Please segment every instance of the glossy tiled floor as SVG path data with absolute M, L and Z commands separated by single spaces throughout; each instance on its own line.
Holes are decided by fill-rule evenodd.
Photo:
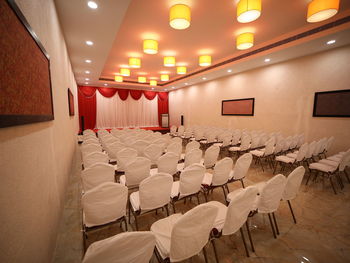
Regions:
M 255 247 L 255 253 L 250 251 L 250 258 L 246 257 L 244 247 L 239 233 L 232 236 L 225 236 L 216 241 L 220 262 L 293 263 L 333 263 L 350 262 L 350 185 L 343 176 L 345 187 L 342 191 L 337 184 L 338 195 L 334 194 L 327 180 L 323 184 L 320 177 L 317 182 L 313 182 L 306 187 L 304 180 L 298 196 L 292 203 L 297 219 L 297 224 L 294 224 L 287 203 L 281 202 L 279 209 L 276 213 L 280 234 L 276 240 L 273 236 L 267 215 L 256 214 L 251 220 L 251 231 Z M 79 152 L 77 152 L 77 161 L 74 167 L 67 194 L 67 198 L 55 254 L 54 262 L 80 262 L 83 254 L 81 227 L 81 210 L 79 197 L 81 189 L 80 182 L 80 163 Z M 260 167 L 252 164 L 245 182 L 248 185 L 267 180 L 272 177 L 272 170 L 262 172 Z M 110 226 L 97 232 L 90 232 L 88 243 L 108 237 L 121 232 L 119 224 Z M 148 230 L 153 222 L 166 216 L 162 213 L 151 213 L 140 216 L 139 221 L 139 230 Z M 176 204 L 177 211 L 186 212 L 197 204 L 195 200 L 184 204 L 182 201 Z M 221 189 L 216 189 L 209 199 L 225 202 Z M 212 246 L 208 244 L 207 249 L 209 262 L 215 262 Z M 204 262 L 203 254 L 192 258 L 187 262 Z M 230 192 L 241 187 L 240 183 L 230 183 Z M 131 225 L 129 225 L 129 231 L 135 228 L 132 217 Z M 151 262 L 158 262 L 153 257 Z M 203 195 L 200 202 L 204 202 Z

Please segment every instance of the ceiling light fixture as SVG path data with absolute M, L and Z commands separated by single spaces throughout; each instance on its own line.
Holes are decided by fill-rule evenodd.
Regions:
M 169 75 L 165 74 L 162 74 L 160 77 L 161 81 L 168 81 L 169 79 Z
M 138 82 L 141 83 L 146 83 L 147 79 L 146 81 L 146 77 L 140 76 L 138 78 Z
M 164 90 L 167 91 L 167 89 Z
M 168 56 L 166 57 L 164 57 L 164 66 L 168 67 L 172 67 L 175 66 L 176 61 L 175 58 L 176 57 Z
M 85 78 L 86 81 L 91 80 L 89 78 Z
M 143 41 L 143 49 L 144 53 L 149 54 L 156 54 L 158 51 L 158 42 L 155 40 L 149 39 L 147 39 Z
M 188 83 L 183 83 L 186 85 L 188 85 Z
M 154 90 L 154 88 L 151 89 Z
M 238 22 L 242 23 L 246 23 L 251 22 L 255 20 L 260 17 L 261 13 L 261 0 L 240 0 L 237 5 L 237 18 Z
M 199 57 L 199 65 L 202 66 L 207 66 L 211 65 L 211 61 L 212 59 L 210 55 L 203 55 Z
M 171 27 L 175 29 L 182 30 L 187 28 L 190 26 L 191 16 L 191 11 L 189 7 L 189 6 L 182 4 L 175 4 L 177 5 L 173 5 L 170 9 L 169 18 L 169 23 Z
M 132 68 L 140 68 L 141 66 L 141 59 L 139 58 L 129 58 L 129 66 Z
M 88 84 L 88 82 L 85 82 L 85 84 Z
M 208 78 L 204 77 L 203 76 L 202 80 L 206 80 Z
M 86 40 L 86 44 L 90 46 L 92 46 L 94 43 L 93 42 L 88 40 L 87 42 Z
M 121 68 L 120 71 L 120 75 L 125 76 L 130 76 L 130 69 L 126 68 Z
M 155 80 L 150 80 L 150 86 L 157 86 L 157 81 Z
M 92 9 L 97 9 L 98 7 L 97 3 L 93 1 L 88 1 L 87 5 Z
M 230 69 L 226 71 L 229 73 L 231 73 L 233 71 Z
M 88 59 L 86 59 L 85 62 L 87 63 L 91 63 L 92 61 Z
M 187 70 L 188 69 L 184 66 L 178 66 L 177 69 L 177 74 L 183 75 L 181 74 L 186 74 Z
M 263 61 L 266 62 L 270 62 L 270 58 L 267 58 Z
M 173 90 L 175 87 L 172 87 Z
M 307 17 L 307 22 L 311 23 L 318 22 L 325 20 L 333 16 L 338 12 L 340 0 L 313 0 L 308 4 Z
M 108 86 L 107 82 L 106 84 L 105 82 L 104 86 Z
M 115 76 L 114 78 L 115 82 L 123 82 L 123 76 Z
M 248 49 L 252 47 L 254 42 L 254 35 L 253 33 L 245 32 L 247 33 L 243 33 L 237 36 L 236 41 L 236 45 L 237 49 L 242 50 Z
M 329 45 L 334 44 L 336 41 L 337 40 L 331 40 L 326 43 Z
M 90 71 L 85 71 L 86 74 L 90 74 Z

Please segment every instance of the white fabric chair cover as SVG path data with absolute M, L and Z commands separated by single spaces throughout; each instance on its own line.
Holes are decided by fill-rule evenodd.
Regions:
M 248 171 L 252 161 L 252 154 L 248 153 L 245 153 L 245 154 L 238 158 L 231 173 L 230 174 L 229 178 L 232 179 L 237 180 L 241 179 L 245 177 Z
M 129 148 L 124 148 L 118 152 L 116 157 L 117 161 L 117 166 L 116 166 L 118 171 L 124 171 L 127 164 L 128 163 L 131 161 L 135 160 L 137 156 L 137 152 L 135 149 Z
M 95 242 L 89 246 L 84 256 L 83 263 L 149 263 L 154 251 L 155 243 L 155 237 L 153 233 L 149 231 L 143 231 L 141 232 L 130 232 L 122 233 L 106 239 L 99 241 Z
M 87 134 L 91 134 L 95 135 L 95 132 L 93 130 L 89 129 L 85 129 L 83 132 L 83 135 Z
M 185 150 L 185 154 L 186 154 L 192 150 L 197 149 L 201 148 L 200 147 L 200 143 L 196 141 L 193 141 L 189 142 L 186 146 Z
M 167 173 L 173 175 L 176 173 L 177 173 L 178 157 L 175 153 L 171 152 L 168 152 L 160 157 L 157 162 L 157 169 L 152 169 L 152 174 L 157 172 L 160 173 Z
M 162 146 L 156 144 L 152 144 L 148 146 L 144 149 L 144 156 L 150 160 L 152 164 L 156 164 L 157 161 L 162 154 L 163 152 Z
M 144 149 L 150 144 L 147 141 L 143 140 L 138 140 L 134 142 L 135 143 L 130 144 L 130 147 L 136 150 L 137 150 L 138 156 L 140 157 L 144 156 Z
M 173 185 L 172 193 L 172 197 L 176 196 L 178 193 L 180 198 L 199 192 L 201 189 L 201 183 L 202 183 L 205 172 L 205 168 L 203 165 L 199 164 L 192 164 L 181 172 L 179 181 L 174 182 Z
M 86 137 L 88 138 L 84 140 L 82 144 L 82 148 L 84 146 L 86 146 L 90 144 L 95 144 L 99 145 L 99 142 L 97 138 L 95 137 Z
M 84 224 L 88 227 L 96 226 L 105 224 L 116 220 L 126 215 L 126 206 L 128 193 L 128 189 L 124 186 L 120 184 L 116 183 L 106 182 L 86 192 L 82 197 L 83 218 Z
M 170 143 L 168 144 L 174 143 L 178 143 L 182 145 L 182 139 L 180 137 L 176 137 L 171 139 L 170 138 Z
M 335 138 L 332 136 L 327 140 L 326 149 L 325 150 L 326 152 L 329 151 L 330 148 L 333 144 Z
M 183 215 L 179 214 L 175 214 L 163 219 L 156 221 L 151 227 L 151 231 L 156 235 L 156 246 L 162 258 L 170 257 L 170 262 L 176 262 L 184 260 L 198 254 L 208 242 L 210 233 L 213 227 L 213 224 L 217 214 L 218 208 L 210 202 L 197 206 Z
M 97 144 L 89 144 L 87 145 L 83 145 L 81 148 L 81 149 L 83 156 L 90 153 L 95 152 L 102 152 L 102 148 L 101 145 Z
M 82 182 L 83 189 L 85 192 L 105 182 L 114 182 L 114 175 L 115 173 L 114 166 L 104 163 L 95 163 L 88 168 L 83 170 L 81 174 Z
M 173 180 L 173 178 L 170 174 L 162 173 L 158 173 L 150 176 L 142 181 L 139 186 L 139 191 L 131 193 L 130 200 L 133 206 L 136 211 L 140 209 L 144 211 L 155 209 L 164 206 L 170 202 L 170 197 Z
M 117 153 L 121 150 L 127 147 L 122 143 L 120 142 L 114 142 L 114 143 L 106 145 L 106 150 L 111 160 L 116 160 L 117 156 Z
M 214 166 L 218 158 L 220 150 L 220 147 L 216 146 L 217 145 L 212 145 L 205 151 L 204 158 L 204 162 L 203 160 L 204 165 L 206 168 Z
M 302 166 L 300 166 L 296 168 L 288 175 L 286 182 L 286 185 L 282 195 L 282 199 L 285 200 L 291 200 L 295 198 L 298 192 L 305 173 L 305 168 Z
M 256 208 L 257 208 L 259 213 L 270 213 L 274 212 L 278 209 L 286 183 L 287 180 L 285 176 L 281 174 L 278 174 L 266 182 L 260 193 L 257 200 L 257 204 Z
M 174 125 L 173 124 L 170 128 L 170 134 L 175 135 L 176 135 L 177 127 Z
M 121 176 L 120 177 L 120 182 L 128 187 L 137 186 L 139 185 L 141 181 L 150 176 L 150 171 L 151 161 L 148 159 L 144 157 L 136 157 L 134 160 L 126 164 L 125 170 L 125 174 Z
M 170 144 L 167 147 L 167 152 L 171 152 L 175 153 L 178 157 L 178 160 L 181 156 L 182 150 L 182 144 L 177 142 L 174 142 Z
M 186 154 L 183 168 L 185 168 L 191 165 L 192 164 L 196 163 L 200 163 L 202 156 L 202 150 L 198 149 L 193 149 L 193 150 L 189 152 Z
M 183 126 L 179 126 L 177 132 L 177 136 L 182 136 L 185 130 L 185 127 Z
M 214 167 L 214 171 L 213 174 L 205 173 L 205 176 L 203 180 L 203 184 L 206 184 L 215 186 L 222 185 L 228 182 L 230 173 L 232 169 L 233 163 L 232 159 L 228 157 L 225 157 L 225 158 L 217 162 Z
M 109 162 L 109 158 L 107 154 L 100 152 L 93 152 L 83 156 L 83 161 L 84 167 L 85 169 L 91 166 L 96 163 L 104 163 L 108 164 Z

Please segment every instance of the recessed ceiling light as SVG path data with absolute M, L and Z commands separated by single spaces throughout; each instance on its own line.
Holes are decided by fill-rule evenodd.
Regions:
M 86 40 L 86 44 L 90 46 L 92 46 L 94 43 L 93 42 L 88 40 L 87 42 Z
M 167 91 L 167 89 L 164 90 Z
M 208 78 L 204 77 L 203 76 L 202 80 L 206 80 Z
M 86 74 L 90 74 L 90 71 L 85 71 Z
M 270 58 L 267 58 L 263 61 L 267 62 L 270 62 Z
M 107 82 L 106 84 L 105 82 L 104 86 L 108 86 Z
M 154 88 L 151 89 L 154 90 Z
M 185 83 L 185 85 L 188 85 L 188 83 Z
M 85 84 L 88 84 L 88 82 L 85 82 Z
M 87 3 L 90 8 L 93 9 L 97 9 L 98 7 L 97 3 L 93 1 L 88 1 L 88 3 Z
M 331 40 L 326 43 L 329 45 L 334 44 L 336 41 L 337 40 Z
M 175 87 L 172 87 L 173 90 Z
M 230 69 L 226 71 L 229 73 L 231 73 L 233 71 Z
M 86 59 L 85 62 L 87 63 L 91 63 L 92 61 L 88 59 Z
M 86 81 L 91 80 L 89 78 L 85 78 Z

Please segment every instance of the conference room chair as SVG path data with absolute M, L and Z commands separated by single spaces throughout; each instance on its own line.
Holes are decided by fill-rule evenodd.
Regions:
M 175 137 L 176 136 L 180 137 L 183 136 L 185 129 L 185 127 L 181 125 L 181 126 L 178 127 Z
M 159 158 L 163 153 L 163 149 L 161 145 L 155 144 L 150 144 L 145 148 L 143 152 L 144 156 L 150 160 L 151 161 L 151 165 L 156 165 L 157 161 Z
M 193 135 L 193 131 L 191 130 L 185 130 L 183 135 L 181 137 L 183 140 L 186 145 L 188 142 L 189 142 Z
M 204 130 L 202 129 L 195 129 L 194 132 L 194 138 L 193 138 L 194 140 L 199 141 L 203 139 L 204 139 Z
M 150 174 L 153 175 L 157 173 L 166 173 L 172 175 L 172 176 L 176 174 L 177 172 L 178 159 L 178 155 L 172 152 L 168 152 L 158 158 L 157 163 L 157 168 L 154 168 L 150 170 Z
M 202 186 L 206 201 L 207 201 L 207 198 L 208 194 L 216 188 L 221 187 L 223 191 L 224 196 L 224 200 L 226 200 L 226 192 L 225 187 L 227 190 L 227 184 L 229 179 L 230 173 L 232 169 L 233 163 L 232 159 L 228 157 L 226 157 L 216 163 L 213 170 L 213 173 L 205 173 L 202 183 Z
M 312 172 L 315 172 L 315 177 L 314 182 L 319 174 L 329 179 L 332 187 L 335 194 L 337 194 L 337 192 L 333 183 L 332 178 L 335 177 L 337 178 L 339 184 L 341 189 L 344 188 L 340 174 L 345 173 L 348 180 L 350 183 L 350 181 L 347 174 L 346 173 L 345 168 L 350 165 L 350 151 L 348 151 L 341 157 L 339 162 L 337 161 L 333 161 L 329 160 L 325 162 L 321 160 L 321 161 L 309 164 L 309 169 L 311 170 L 310 174 L 306 182 L 306 186 L 308 184 L 310 177 L 311 179 Z
M 283 201 L 287 201 L 289 207 L 295 224 L 297 223 L 295 215 L 291 204 L 291 200 L 295 199 L 298 193 L 305 173 L 305 168 L 302 166 L 298 166 L 300 167 L 295 168 L 287 177 L 285 188 L 282 195 L 282 199 Z
M 289 151 L 289 150 L 292 143 L 293 138 L 291 137 L 293 136 L 289 136 L 283 139 L 284 141 L 284 145 L 283 143 L 282 148 L 280 153 L 281 155 L 285 155 L 290 152 Z M 283 138 L 279 137 L 277 137 L 281 139 Z
M 141 181 L 150 176 L 150 172 L 151 162 L 150 160 L 144 157 L 137 157 L 132 161 L 127 163 L 125 167 L 125 174 L 120 176 L 119 181 L 121 184 L 126 186 L 130 189 L 137 188 L 139 185 Z
M 115 166 L 115 170 L 118 172 L 124 172 L 126 167 L 127 163 L 131 162 L 136 159 L 137 155 L 137 151 L 135 149 L 127 147 L 117 152 L 116 159 L 117 159 L 117 163 Z
M 82 171 L 81 175 L 83 190 L 85 192 L 105 182 L 115 182 L 114 175 L 115 173 L 114 166 L 104 163 L 96 163 Z
M 334 139 L 336 139 L 332 136 L 329 138 L 328 138 L 325 149 L 324 150 L 322 153 L 326 159 L 327 156 L 326 155 L 329 150 L 333 144 L 334 143 Z
M 216 259 L 216 262 L 219 262 L 218 254 L 216 250 L 215 240 L 223 236 L 227 236 L 235 234 L 239 230 L 245 248 L 246 254 L 249 258 L 249 253 L 244 234 L 243 230 L 243 226 L 246 225 L 246 227 L 250 241 L 251 246 L 253 253 L 255 251 L 250 231 L 248 224 L 248 216 L 253 209 L 257 198 L 258 190 L 255 186 L 249 186 L 248 188 L 242 189 L 237 190 L 230 193 L 230 201 L 228 206 L 216 201 L 209 202 L 218 208 L 218 213 L 213 226 L 212 237 L 211 241 L 213 246 Z
M 179 177 L 179 181 L 173 182 L 171 194 L 171 203 L 175 214 L 175 203 L 180 200 L 184 198 L 196 196 L 199 205 L 200 203 L 199 195 L 201 191 L 201 184 L 203 180 L 205 172 L 205 167 L 200 164 L 192 164 L 181 172 Z
M 214 167 L 214 166 L 217 161 L 220 151 L 220 147 L 213 145 L 212 145 L 205 151 L 204 156 L 204 157 L 201 162 L 205 167 L 206 169 Z
M 260 136 L 259 148 L 260 147 L 264 147 L 269 139 L 270 139 L 268 134 L 264 133 L 263 132 Z
M 143 231 L 141 232 L 133 232 L 121 233 L 103 240 L 97 241 L 90 245 L 85 254 L 84 258 L 82 262 L 85 263 L 124 263 L 128 262 L 133 263 L 149 263 L 153 255 L 155 247 L 155 237 L 153 233 L 149 231 Z
M 129 201 L 129 224 L 130 222 L 130 211 L 131 211 L 135 219 L 136 230 L 139 230 L 138 224 L 137 217 L 145 213 L 156 211 L 160 208 L 165 208 L 168 217 L 169 213 L 168 205 L 170 202 L 170 198 L 173 180 L 173 178 L 170 174 L 162 173 L 156 173 L 158 174 L 152 175 L 141 181 L 139 186 L 139 190 L 130 194 Z
M 282 172 L 287 165 L 291 168 L 296 165 L 303 165 L 303 161 L 307 152 L 308 148 L 308 143 L 304 143 L 300 148 L 296 156 L 297 157 L 290 157 L 286 155 L 281 155 L 276 157 L 275 160 L 275 165 L 273 173 L 275 174 L 278 164 L 280 164 L 281 168 L 281 170 Z
M 249 147 L 249 149 L 253 150 L 258 148 L 260 147 L 260 143 L 261 137 L 260 135 L 254 135 L 256 136 L 252 136 L 251 139 L 251 143 Z
M 97 163 L 104 163 L 108 164 L 109 163 L 109 159 L 108 155 L 102 152 L 91 152 L 93 153 L 85 154 L 83 156 L 83 161 L 84 169 L 88 168 L 94 164 Z
M 256 162 L 260 164 L 263 172 L 264 172 L 264 170 L 263 161 L 267 162 L 270 167 L 273 168 L 272 158 L 273 156 L 274 151 L 275 139 L 274 138 L 270 138 L 265 144 L 265 148 L 261 149 L 255 150 L 250 151 L 250 152 L 256 160 Z
M 171 138 L 169 142 L 169 145 L 173 143 L 177 143 L 182 145 L 182 139 L 179 137 L 173 137 L 175 138 Z
M 296 147 L 294 147 L 298 149 L 302 146 L 301 145 L 305 143 L 305 135 L 304 134 L 300 134 L 298 137 L 298 141 Z
M 218 208 L 210 202 L 195 207 L 184 214 L 174 214 L 166 218 L 159 220 L 152 224 L 151 229 L 152 233 L 154 233 L 156 238 L 156 247 L 155 252 L 159 262 L 178 262 L 192 257 L 203 251 L 205 262 L 208 262 L 205 246 L 207 245 L 214 222 L 217 215 Z
M 299 140 L 299 135 L 294 135 L 291 139 L 291 143 L 290 143 L 288 151 L 291 151 L 299 147 L 297 147 Z
M 117 160 L 117 156 L 118 152 L 126 147 L 123 143 L 119 142 L 116 142 L 106 145 L 106 149 L 105 149 L 110 159 L 110 162 L 116 162 Z
M 349 149 L 346 151 L 340 152 L 334 155 L 327 157 L 327 160 L 330 160 L 340 162 L 342 157 L 347 153 L 350 152 L 350 149 Z
M 243 188 L 245 188 L 244 181 L 244 179 L 246 176 L 250 166 L 253 158 L 251 153 L 246 153 L 237 159 L 237 160 L 234 165 L 233 169 L 230 173 L 229 178 L 229 183 L 233 182 L 240 181 Z M 227 186 L 227 190 L 229 193 L 228 184 Z
M 93 152 L 102 152 L 102 148 L 100 144 L 90 144 L 86 145 L 82 145 L 81 149 L 82 155 L 83 156 L 89 154 Z
M 86 249 L 86 240 L 88 237 L 88 232 L 92 230 L 96 230 L 100 228 L 100 227 L 104 227 L 108 224 L 121 222 L 125 222 L 125 229 L 127 232 L 126 211 L 127 199 L 128 195 L 128 191 L 127 187 L 117 183 L 106 182 L 96 187 L 85 192 L 81 200 L 82 207 L 83 213 L 83 230 L 84 252 Z
M 200 143 L 196 141 L 190 141 L 190 142 L 186 144 L 185 151 L 186 152 L 181 154 L 181 159 L 184 159 L 187 153 L 189 153 L 191 150 L 196 149 L 200 149 Z
M 277 211 L 280 204 L 287 180 L 285 176 L 281 174 L 276 175 L 266 182 L 263 182 L 253 185 L 258 188 L 259 194 L 252 210 L 262 214 L 268 214 L 269 219 L 274 238 L 276 238 L 280 234 L 275 214 L 276 210 Z M 231 201 L 231 196 L 232 195 L 228 194 L 227 199 L 229 201 Z M 272 220 L 273 217 L 273 222 Z
M 316 145 L 313 153 L 313 157 L 312 158 L 314 162 L 316 162 L 322 158 L 321 155 L 321 154 L 323 150 L 323 146 L 327 139 L 325 138 L 324 138 L 320 139 L 320 140 L 316 142 Z
M 137 140 L 129 144 L 129 148 L 130 147 L 136 150 L 139 157 L 143 157 L 144 155 L 144 150 L 148 145 L 149 147 L 149 142 L 145 140 Z
M 178 160 L 180 160 L 182 151 L 182 144 L 178 142 L 173 142 L 169 144 L 166 149 L 166 152 L 171 152 L 175 153 L 178 157 Z
M 205 139 L 200 141 L 200 143 L 204 150 L 208 148 L 208 147 L 216 142 L 216 134 L 213 132 L 209 132 L 205 137 Z
M 170 127 L 170 135 L 175 136 L 176 136 L 177 128 L 177 126 L 173 125 Z
M 184 162 L 178 164 L 177 166 L 177 170 L 180 172 L 184 169 L 191 165 L 196 163 L 200 163 L 202 158 L 202 150 L 198 149 L 193 149 L 185 155 L 185 159 Z
M 95 137 L 96 138 L 90 137 L 89 137 L 85 140 L 83 140 L 82 145 L 82 146 L 86 146 L 90 144 L 95 144 L 99 145 L 99 142 L 97 138 Z
M 251 137 L 248 135 L 243 135 L 242 138 L 240 146 L 234 146 L 229 148 L 229 152 L 231 152 L 231 154 L 236 153 L 237 157 L 239 157 L 241 153 L 243 153 L 249 150 L 250 148 L 251 141 Z

